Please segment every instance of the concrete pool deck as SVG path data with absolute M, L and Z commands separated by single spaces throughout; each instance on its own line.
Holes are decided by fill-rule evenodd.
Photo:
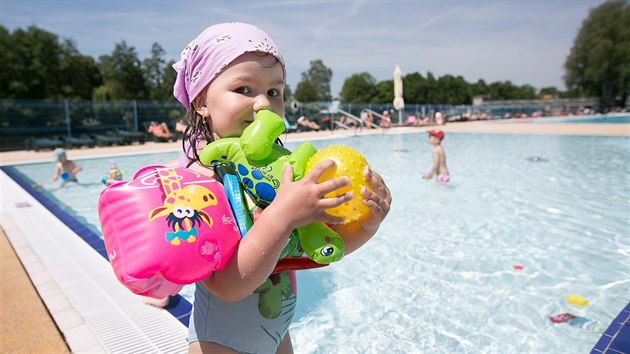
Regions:
M 24 260 L 17 256 L 14 250 L 23 247 L 8 240 L 5 232 L 15 228 L 4 216 L 5 211 L 0 210 L 3 215 L 0 224 L 0 242 L 2 253 L 2 265 L 0 269 L 1 285 L 1 317 L 3 332 L 0 336 L 0 347 L 2 352 L 19 353 L 44 352 L 63 352 L 78 351 L 67 345 L 68 340 L 59 328 L 65 327 L 53 321 L 52 310 L 45 305 L 49 303 L 40 295 L 33 284 L 40 283 L 41 279 L 30 277 L 23 267 Z M 539 124 L 530 119 L 513 119 L 509 120 L 451 123 L 440 127 L 447 133 L 474 133 L 567 135 L 630 136 L 630 124 L 610 124 L 571 123 Z M 147 143 L 143 145 L 136 145 L 96 148 L 68 149 L 68 156 L 72 159 L 97 156 L 110 156 L 118 154 L 141 153 L 148 151 L 173 151 L 180 148 L 181 141 L 173 143 Z M 284 136 L 282 140 L 291 141 L 326 139 L 350 135 L 416 133 L 435 128 L 436 127 L 397 127 L 383 131 L 379 129 L 356 131 L 331 131 L 294 133 Z M 51 161 L 51 150 L 37 152 L 31 151 L 16 151 L 0 153 L 0 164 L 7 165 L 29 162 Z M 2 189 L 9 187 L 3 184 Z

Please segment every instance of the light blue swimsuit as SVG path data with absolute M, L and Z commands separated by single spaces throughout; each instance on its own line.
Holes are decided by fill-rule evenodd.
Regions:
M 193 312 L 190 319 L 188 339 L 189 343 L 198 341 L 213 342 L 229 347 L 242 353 L 274 353 L 287 332 L 295 311 L 296 303 L 296 294 L 294 290 L 295 274 L 285 273 L 273 274 L 251 295 L 241 301 L 233 302 L 225 302 L 214 295 L 200 282 L 196 283 L 196 288 L 194 297 Z

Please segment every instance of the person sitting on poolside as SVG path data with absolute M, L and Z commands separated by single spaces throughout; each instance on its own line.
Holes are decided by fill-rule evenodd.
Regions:
M 368 109 L 363 109 L 360 114 L 360 118 L 363 122 L 365 127 L 368 128 L 373 129 L 377 128 L 374 125 L 374 119 L 372 113 L 367 110 Z
M 435 124 L 439 125 L 443 125 L 445 122 L 443 114 L 440 112 L 436 112 L 435 115 Z
M 312 130 L 318 131 L 320 130 L 320 126 L 316 123 L 307 119 L 305 116 L 300 116 L 297 120 L 296 122 L 297 124 L 308 128 Z
M 356 121 L 347 116 L 341 116 L 339 122 L 349 128 L 356 128 L 358 124 L 357 123 Z
M 379 126 L 383 128 L 390 128 L 391 126 L 391 119 L 390 114 L 388 110 L 384 110 L 382 116 L 382 117 L 379 123 Z
M 430 117 L 426 116 L 425 117 L 421 119 L 419 116 L 414 125 L 415 126 L 426 126 L 431 125 Z
M 156 121 L 151 121 L 148 130 L 148 132 L 156 137 L 164 139 L 170 139 L 172 135 L 167 125 L 163 122 L 158 124 Z

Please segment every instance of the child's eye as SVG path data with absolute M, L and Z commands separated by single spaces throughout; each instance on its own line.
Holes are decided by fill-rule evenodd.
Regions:
M 247 94 L 251 92 L 251 90 L 247 87 L 240 87 L 235 90 L 236 93 L 245 94 Z
M 276 97 L 280 95 L 281 94 L 279 90 L 275 89 L 271 89 L 269 90 L 268 90 L 267 94 L 271 97 Z

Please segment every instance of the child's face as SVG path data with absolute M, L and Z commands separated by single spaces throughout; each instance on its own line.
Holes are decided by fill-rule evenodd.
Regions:
M 256 112 L 263 109 L 268 109 L 279 115 L 284 116 L 284 103 L 282 95 L 284 87 L 282 66 L 275 57 L 268 55 L 263 56 L 259 53 L 246 53 L 235 60 L 212 81 L 205 92 L 206 98 L 204 107 L 197 108 L 196 111 L 207 119 L 211 121 L 214 133 L 222 138 L 240 136 L 245 128 L 252 123 Z

